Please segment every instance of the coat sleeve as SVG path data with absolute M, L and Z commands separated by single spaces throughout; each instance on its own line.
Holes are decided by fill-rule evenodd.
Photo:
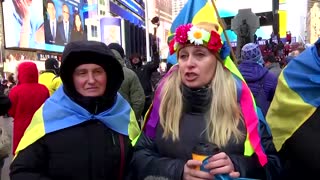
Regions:
M 281 171 L 281 164 L 276 150 L 273 143 L 271 134 L 265 121 L 264 123 L 260 122 L 260 127 L 261 143 L 263 148 L 268 159 L 268 162 L 263 168 L 260 164 L 257 156 L 254 154 L 250 157 L 245 156 L 241 155 L 229 155 L 229 156 L 233 163 L 236 171 L 240 172 L 241 177 L 261 179 L 269 179 L 267 180 L 279 179 L 279 178 Z
M 13 180 L 24 180 L 28 179 L 37 180 L 52 180 L 48 177 L 46 177 L 45 173 L 44 173 L 48 163 L 47 162 L 48 156 L 47 158 L 47 153 L 41 139 L 40 139 L 20 152 L 18 154 L 15 158 L 10 167 L 10 179 Z
M 144 108 L 145 100 L 144 90 L 143 89 L 139 79 L 137 75 L 133 72 L 132 75 L 132 80 L 130 83 L 130 92 L 129 96 L 131 105 L 133 110 L 134 110 L 137 120 L 140 119 L 141 116 Z
M 147 66 L 149 74 L 150 77 L 152 73 L 152 72 L 156 71 L 159 66 L 160 61 L 160 57 L 159 53 L 157 49 L 157 45 L 152 45 L 153 56 L 152 60 L 153 58 L 152 62 L 148 63 Z
M 147 137 L 142 133 L 134 149 L 133 160 L 132 158 L 131 164 L 132 170 L 137 178 L 140 180 L 147 178 L 155 178 L 174 179 L 178 179 L 176 180 L 182 179 L 183 172 L 184 166 L 186 162 L 182 160 L 165 157 L 161 157 L 157 150 L 156 145 L 151 139 Z

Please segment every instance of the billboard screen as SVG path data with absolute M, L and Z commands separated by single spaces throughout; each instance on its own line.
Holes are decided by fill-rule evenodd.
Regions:
M 57 52 L 62 52 L 67 42 L 86 39 L 86 34 L 85 32 L 82 3 L 78 0 L 12 0 L 3 2 L 3 10 L 5 38 L 5 48 L 21 48 L 36 49 Z
M 216 0 L 216 5 L 218 9 L 220 17 L 222 18 L 235 16 L 238 12 L 239 9 L 244 9 L 251 8 L 252 12 L 255 13 L 268 12 L 272 11 L 272 0 Z

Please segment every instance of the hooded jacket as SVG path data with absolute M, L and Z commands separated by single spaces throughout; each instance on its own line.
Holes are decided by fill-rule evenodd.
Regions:
M 243 76 L 254 96 L 255 97 L 257 97 L 261 88 L 261 84 L 264 91 L 266 98 L 266 104 L 262 105 L 261 108 L 265 115 L 267 112 L 274 95 L 277 84 L 277 77 L 266 69 L 257 63 L 257 62 L 246 60 L 247 61 L 242 61 L 240 65 L 238 66 L 239 70 Z M 264 109 L 262 108 L 265 107 Z
M 65 48 L 62 57 L 62 61 L 60 75 L 63 84 L 44 104 L 35 114 L 30 125 L 17 149 L 17 155 L 10 168 L 10 175 L 12 180 L 38 179 L 49 180 L 88 180 L 125 179 L 132 154 L 132 146 L 133 140 L 139 133 L 139 128 L 130 106 L 117 92 L 123 80 L 123 74 L 122 67 L 114 57 L 111 51 L 104 43 L 92 41 L 76 41 L 68 44 Z M 85 97 L 76 91 L 73 80 L 74 69 L 83 64 L 96 64 L 102 67 L 106 71 L 107 77 L 106 91 L 102 96 L 94 97 Z M 46 128 L 41 130 L 41 126 Z M 40 136 L 38 132 L 43 132 Z
M 30 122 L 33 116 L 36 111 L 45 101 L 49 96 L 49 91 L 45 86 L 38 83 L 38 71 L 35 63 L 31 62 L 22 62 L 17 69 L 17 73 L 18 84 L 10 90 L 9 97 L 12 105 L 9 111 L 9 115 L 13 117 L 14 120 L 13 125 L 13 154 L 17 147 L 19 142 Z
M 144 92 L 138 77 L 135 73 L 135 72 L 128 68 L 124 66 L 124 60 L 121 56 L 119 52 L 115 50 L 111 50 L 115 56 L 115 57 L 123 67 L 124 76 L 124 80 L 121 85 L 119 92 L 130 104 L 134 111 L 137 119 L 141 117 L 144 106 L 145 100 Z

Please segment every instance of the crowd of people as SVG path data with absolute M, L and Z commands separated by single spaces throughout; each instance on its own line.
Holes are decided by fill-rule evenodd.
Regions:
M 144 63 L 140 54 L 126 55 L 120 44 L 113 43 L 108 45 L 94 41 L 75 41 L 68 43 L 63 51 L 61 65 L 57 59 L 50 58 L 45 61 L 45 70 L 39 74 L 36 64 L 30 61 L 21 61 L 11 79 L 1 80 L 0 95 L 1 115 L 13 117 L 13 142 L 11 155 L 15 156 L 10 167 L 10 176 L 11 180 L 40 179 L 46 180 L 131 179 L 181 179 L 185 180 L 202 179 L 219 179 L 220 175 L 230 179 L 307 179 L 318 174 L 319 167 L 319 115 L 320 95 L 318 78 L 319 74 L 320 40 L 310 47 L 300 52 L 267 54 L 256 43 L 247 43 L 242 47 L 240 63 L 236 66 L 230 57 L 231 48 L 222 42 L 217 24 L 201 22 L 194 24 L 183 24 L 178 27 L 169 45 L 170 53 L 177 53 L 177 63 L 168 69 L 165 61 L 161 61 L 156 47 L 152 47 L 153 57 L 151 62 Z M 203 160 L 193 158 L 194 150 L 199 144 L 215 147 L 215 151 L 210 151 Z M 282 66 L 278 56 L 291 58 L 290 63 L 286 63 L 286 67 Z M 126 64 L 127 60 L 131 64 L 130 69 Z

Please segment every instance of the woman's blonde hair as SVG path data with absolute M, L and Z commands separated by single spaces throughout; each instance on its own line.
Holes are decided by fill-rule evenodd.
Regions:
M 224 147 L 233 136 L 236 144 L 246 136 L 238 128 L 239 123 L 242 121 L 240 108 L 237 102 L 237 93 L 235 81 L 231 72 L 225 69 L 218 55 L 216 55 L 217 61 L 215 76 L 209 84 L 212 91 L 211 104 L 206 114 L 206 118 L 207 126 L 206 130 L 209 141 L 216 144 L 220 147 Z M 183 106 L 182 93 L 180 88 L 181 84 L 181 76 L 178 69 L 169 76 L 162 89 L 161 94 L 161 102 L 159 111 L 160 123 L 164 130 L 163 137 L 166 138 L 170 138 L 174 141 L 179 140 L 179 134 L 180 120 L 182 116 Z

